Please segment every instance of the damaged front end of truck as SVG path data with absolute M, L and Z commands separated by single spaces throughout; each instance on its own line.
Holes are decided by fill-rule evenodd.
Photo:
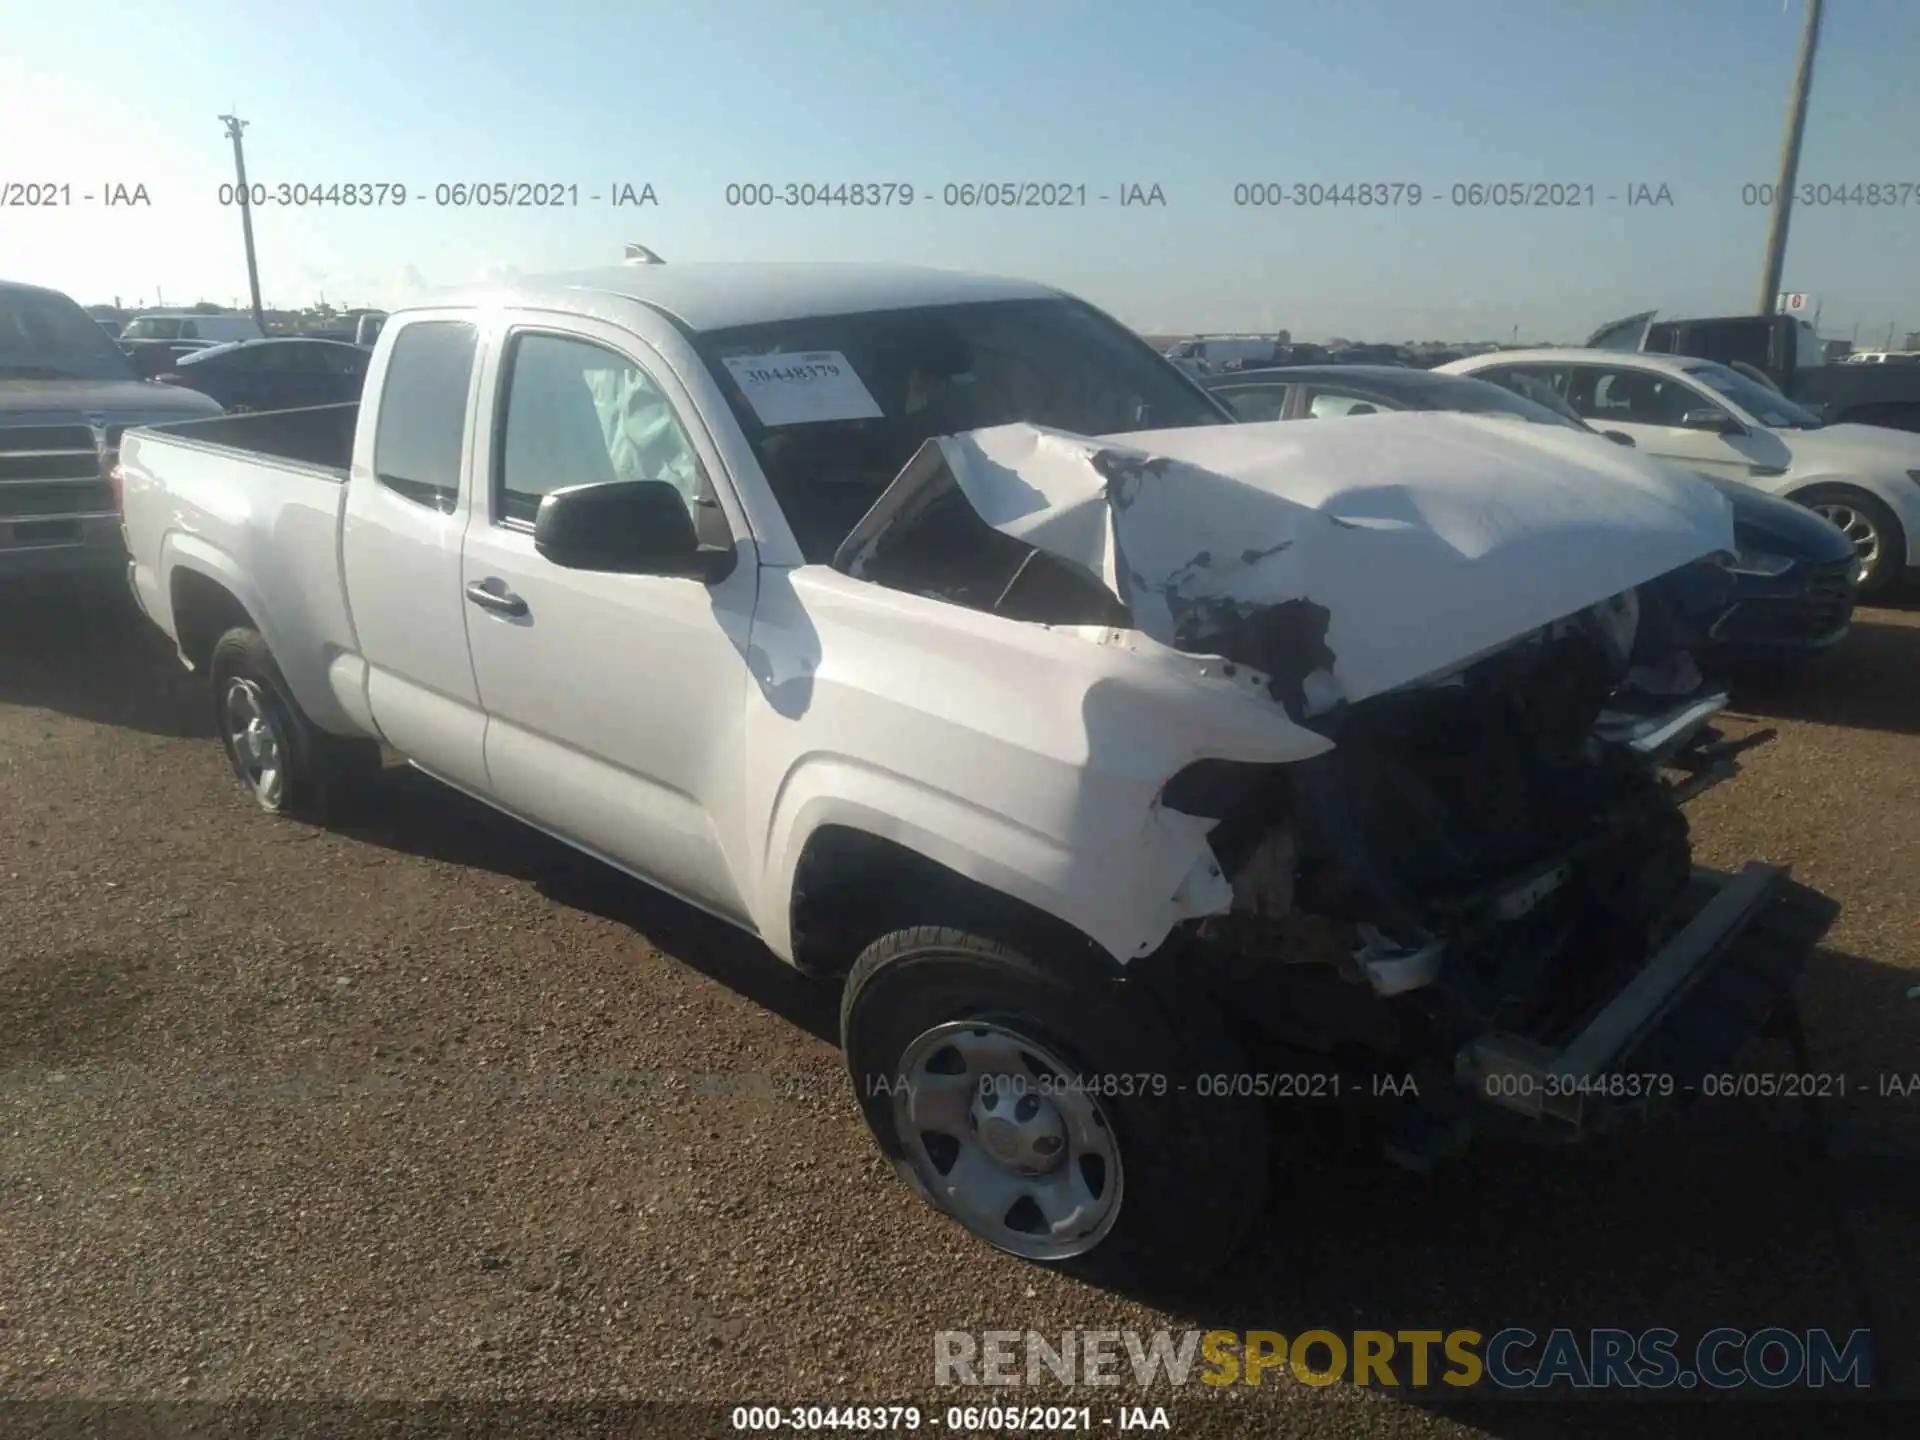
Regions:
M 1577 435 L 1465 416 L 1396 414 L 1353 424 L 1211 427 L 1094 439 L 1019 424 L 929 441 L 846 540 L 835 566 L 862 579 L 1105 643 L 1136 634 L 1260 682 L 1285 720 L 1331 743 L 1286 765 L 1202 757 L 1168 780 L 1158 804 L 1212 822 L 1205 841 L 1232 900 L 1181 924 L 1139 968 L 1157 983 L 1214 990 L 1267 1072 L 1392 1077 L 1400 1124 L 1389 1153 L 1422 1167 L 1479 1129 L 1569 1139 L 1685 1096 L 1790 1004 L 1794 982 L 1838 907 L 1776 866 L 1754 863 L 1729 876 L 1694 865 L 1684 803 L 1737 771 L 1737 755 L 1768 734 L 1730 742 L 1713 724 L 1728 697 L 1704 685 L 1686 650 L 1689 590 L 1714 586 L 1733 538 L 1725 501 L 1709 487 Z

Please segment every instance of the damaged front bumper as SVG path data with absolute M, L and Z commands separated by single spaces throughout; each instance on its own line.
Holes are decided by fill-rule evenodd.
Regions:
M 1692 917 L 1640 972 L 1572 1033 L 1550 1042 L 1493 1031 L 1461 1048 L 1454 1067 L 1460 1088 L 1472 1102 L 1516 1114 L 1566 1138 L 1591 1130 L 1604 1130 L 1699 1093 L 1703 1078 L 1734 1061 L 1740 1050 L 1784 1008 L 1811 952 L 1839 912 L 1836 902 L 1790 879 L 1785 868 L 1751 862 L 1735 875 L 1696 868 Z

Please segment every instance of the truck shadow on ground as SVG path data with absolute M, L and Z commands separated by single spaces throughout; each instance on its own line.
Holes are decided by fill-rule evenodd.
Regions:
M 1423 1178 L 1387 1165 L 1376 1146 L 1381 1134 L 1326 1109 L 1275 1118 L 1282 1141 L 1263 1225 L 1230 1274 L 1177 1305 L 1184 1322 L 1201 1328 L 1282 1333 L 1472 1329 L 1485 1338 L 1508 1327 L 1586 1334 L 1598 1328 L 1677 1330 L 1679 1358 L 1714 1327 L 1827 1329 L 1841 1340 L 1858 1327 L 1873 1331 L 1875 1399 L 1914 1393 L 1912 1340 L 1920 1321 L 1920 1109 L 1914 1098 L 1879 1091 L 1883 1074 L 1917 1071 L 1909 1029 L 1890 1023 L 1864 1047 L 1825 1031 L 1816 1016 L 1897 1012 L 1912 976 L 1895 967 L 1829 949 L 1814 954 L 1803 987 L 1815 1070 L 1847 1074 L 1846 1097 L 1818 1102 L 1815 1117 L 1802 1097 L 1702 1100 L 1646 1129 L 1560 1151 L 1495 1143 L 1474 1148 Z M 1475 1405 L 1472 1420 L 1498 1435 L 1561 1433 L 1536 1407 Z M 1784 1039 L 1764 1038 L 1740 1060 L 1742 1073 L 1776 1076 L 1796 1069 Z M 1451 1415 L 1463 1392 L 1401 1394 Z M 1404 1386 L 1411 1361 L 1403 1347 L 1393 1372 Z M 1858 1042 L 1855 1026 L 1839 1024 L 1840 1037 Z M 1537 1344 L 1520 1352 L 1529 1365 L 1541 1356 Z M 1433 1375 L 1446 1369 L 1436 1346 Z
M 666 955 L 689 966 L 828 1043 L 838 1045 L 838 994 L 836 986 L 810 979 L 778 959 L 756 938 L 437 782 L 406 765 L 389 765 L 356 806 L 328 823 L 328 830 L 385 849 L 483 870 L 528 882 L 553 903 L 612 921 L 636 933 Z
M 204 680 L 182 667 L 168 639 L 139 614 L 123 588 L 103 584 L 53 593 L 36 589 L 0 594 L 0 703 L 40 709 L 87 721 L 165 737 L 208 738 L 214 734 L 212 706 Z
M 1715 1326 L 1875 1329 L 1877 1374 L 1892 1375 L 1897 1338 L 1915 1317 L 1895 1318 L 1920 1288 L 1920 1099 L 1860 1098 L 1878 1071 L 1917 1069 L 1901 1017 L 1909 974 L 1869 959 L 1824 949 L 1813 957 L 1806 983 L 1815 1067 L 1848 1071 L 1854 1100 L 1826 1110 L 1830 1152 L 1815 1152 L 1799 1099 L 1706 1101 L 1648 1130 L 1565 1150 L 1487 1144 L 1421 1178 L 1393 1167 L 1380 1155 L 1384 1129 L 1331 1106 L 1277 1112 L 1273 1193 L 1247 1251 L 1226 1276 L 1187 1296 L 1137 1295 L 1193 1326 L 1243 1331 L 1473 1329 L 1488 1337 L 1501 1329 L 1673 1328 L 1689 1343 Z M 331 827 L 367 843 L 527 880 L 551 901 L 627 926 L 664 953 L 828 1043 L 837 1044 L 835 987 L 795 974 L 752 938 L 407 769 L 389 769 L 362 815 Z M 1496 1434 L 1567 1433 L 1534 1407 L 1474 1405 L 1474 1421 Z M 1793 1069 L 1785 1042 L 1767 1038 L 1742 1063 L 1760 1074 Z M 1867 1267 L 1852 1231 L 1863 1215 L 1888 1232 Z M 1456 1395 L 1404 1397 L 1453 1412 Z M 1906 1123 L 1884 1123 L 1902 1105 Z
M 1734 710 L 1763 717 L 1899 734 L 1920 734 L 1920 624 L 1888 614 L 1883 618 L 1856 618 L 1851 633 L 1828 653 L 1785 664 L 1744 663 L 1728 668 Z

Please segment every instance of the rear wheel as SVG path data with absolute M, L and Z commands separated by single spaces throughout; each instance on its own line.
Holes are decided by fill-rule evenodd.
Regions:
M 1198 1278 L 1227 1260 L 1260 1208 L 1266 1180 L 1266 1116 L 1256 1102 L 1213 1093 L 1198 1071 L 1230 1073 L 1243 1068 L 1218 1019 L 1195 1007 L 1175 1015 L 1137 982 L 1088 980 L 976 933 L 938 926 L 896 931 L 867 947 L 848 978 L 840 1022 L 847 1062 L 868 1125 L 900 1176 L 934 1206 L 992 1246 L 1024 1258 L 1116 1283 L 1158 1287 Z
M 1884 594 L 1898 582 L 1904 568 L 1907 544 L 1903 528 L 1891 509 L 1870 493 L 1848 486 L 1818 486 L 1790 497 L 1830 521 L 1852 540 L 1859 558 L 1859 596 L 1864 599 Z
M 271 814 L 316 819 L 340 805 L 361 780 L 379 768 L 379 751 L 374 742 L 344 739 L 321 730 L 301 711 L 263 637 L 248 627 L 228 630 L 215 645 L 209 665 L 218 731 L 233 771 L 259 807 Z

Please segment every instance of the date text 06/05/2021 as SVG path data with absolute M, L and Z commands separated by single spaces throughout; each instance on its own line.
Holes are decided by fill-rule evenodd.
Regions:
M 974 209 L 1061 209 L 1097 207 L 1166 209 L 1169 200 L 1162 184 L 1153 181 L 997 180 L 947 182 L 937 187 L 899 180 L 876 181 L 772 182 L 736 182 L 725 185 L 722 198 L 729 208 L 909 208 L 915 206 Z
M 946 1430 L 965 1435 L 984 1433 L 1083 1434 L 1129 1431 L 1171 1432 L 1174 1427 L 1167 1406 L 1124 1404 L 1110 1407 L 1062 1404 L 979 1404 L 942 1407 L 876 1403 L 862 1404 L 794 1405 L 758 1404 L 732 1406 L 729 1418 L 733 1430 L 748 1434 L 778 1434 L 796 1432 L 884 1433 Z
M 1237 182 L 1231 188 L 1232 203 L 1238 208 L 1345 209 L 1438 208 L 1485 209 L 1592 209 L 1608 206 L 1631 208 L 1673 208 L 1676 198 L 1667 182 L 1641 181 L 1602 183 L 1571 181 L 1479 180 L 1432 184 L 1402 180 L 1331 180 L 1297 181 L 1266 179 Z
M 1480 1090 L 1489 1101 L 1576 1098 L 1622 1102 L 1673 1100 L 1800 1101 L 1866 1096 L 1893 1101 L 1920 1100 L 1920 1072 L 1856 1075 L 1838 1071 L 1720 1071 L 1680 1079 L 1671 1073 L 1614 1071 L 1595 1074 L 1536 1074 L 1502 1070 L 1481 1076 Z M 1048 1097 L 1072 1093 L 1105 1098 L 1160 1098 L 1179 1092 L 1204 1098 L 1293 1100 L 1420 1099 L 1420 1078 L 1411 1072 L 1377 1071 L 1360 1075 L 1328 1069 L 1293 1072 L 1204 1072 L 1177 1078 L 1159 1072 L 1106 1072 L 1077 1075 L 994 1074 L 981 1077 L 981 1091 L 1006 1100 L 1028 1093 Z M 870 1075 L 864 1082 L 869 1096 L 906 1093 L 912 1084 L 905 1076 Z
M 611 180 L 587 185 L 565 180 L 537 181 L 469 180 L 419 186 L 391 180 L 345 181 L 323 179 L 310 182 L 253 182 L 243 187 L 230 181 L 217 187 L 217 203 L 224 207 L 372 209 L 391 209 L 413 204 L 442 208 L 479 209 L 580 208 L 583 204 L 622 208 L 657 208 L 661 202 L 656 187 L 648 181 Z

